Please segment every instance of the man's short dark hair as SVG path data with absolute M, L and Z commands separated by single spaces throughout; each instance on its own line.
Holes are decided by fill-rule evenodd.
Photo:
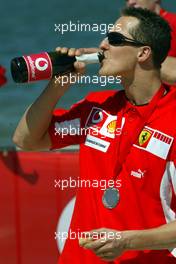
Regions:
M 171 40 L 171 29 L 168 23 L 161 17 L 153 12 L 150 11 L 146 9 L 139 8 L 135 8 L 131 7 L 132 8 L 125 8 L 122 12 L 122 16 L 131 16 L 136 18 L 139 20 L 139 24 L 135 27 L 129 31 L 131 32 L 129 32 L 134 39 L 146 44 L 150 46 L 152 50 L 153 62 L 153 63 L 156 68 L 160 68 L 163 61 L 164 61 L 168 54 L 169 48 L 170 50 Z

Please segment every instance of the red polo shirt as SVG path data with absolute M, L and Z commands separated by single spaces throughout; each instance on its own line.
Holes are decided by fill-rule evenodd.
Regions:
M 99 264 L 108 263 L 101 260 L 90 251 L 81 248 L 78 243 L 79 233 L 103 227 L 118 230 L 132 230 L 147 229 L 159 226 L 171 221 L 175 220 L 176 204 L 175 196 L 176 192 L 176 174 L 175 165 L 176 151 L 174 139 L 176 132 L 175 126 L 176 122 L 176 88 L 167 88 L 167 94 L 163 94 L 165 90 L 162 86 L 149 104 L 142 106 L 133 106 L 126 98 L 124 91 L 108 91 L 91 93 L 83 100 L 74 106 L 68 111 L 56 111 L 49 129 L 49 133 L 52 141 L 52 148 L 58 148 L 72 144 L 80 144 L 80 157 L 81 179 L 87 180 L 92 184 L 78 188 L 76 202 L 70 228 L 70 232 L 74 232 L 76 236 L 74 239 L 70 236 L 66 243 L 62 254 L 59 260 L 59 264 L 73 263 L 78 264 L 87 264 L 94 263 Z M 147 250 L 143 251 L 128 251 L 115 261 L 110 263 L 127 264 L 142 264 L 146 263 L 157 264 L 176 263 L 176 250 L 162 250 L 154 251 Z M 103 205 L 102 198 L 105 189 L 109 187 L 109 182 L 113 180 L 120 195 L 120 199 L 116 207 L 112 209 L 108 209 Z M 106 181 L 106 187 L 102 184 L 102 180 Z M 100 185 L 93 185 L 96 181 Z M 120 187 L 117 181 L 121 182 Z M 122 167 L 118 164 L 123 163 Z
M 176 57 L 176 14 L 171 13 L 163 9 L 161 9 L 160 12 L 160 16 L 162 16 L 170 25 L 172 30 L 171 37 L 172 35 L 171 48 L 168 54 L 170 56 Z

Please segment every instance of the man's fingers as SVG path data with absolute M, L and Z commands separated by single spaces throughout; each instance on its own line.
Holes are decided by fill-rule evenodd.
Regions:
M 104 254 L 105 255 L 112 255 L 112 249 L 109 245 L 105 244 L 103 246 L 94 250 L 94 251 L 98 257 L 99 256 L 100 256 Z
M 69 49 L 70 48 L 64 47 L 61 48 L 61 53 L 63 54 L 67 54 Z
M 77 49 L 75 48 L 61 47 L 57 47 L 55 50 L 58 52 L 64 53 L 68 53 L 69 56 L 79 56 L 83 54 L 89 54 L 94 53 L 100 51 L 100 49 L 98 48 L 81 48 Z
M 107 244 L 105 244 L 105 245 L 100 248 L 99 248 L 95 250 L 94 251 L 95 254 L 103 260 L 106 261 L 110 261 L 114 260 L 115 256 L 115 253 L 113 251 L 111 246 Z
M 58 53 L 59 52 L 63 54 L 69 53 L 68 52 L 69 48 L 65 47 L 58 47 L 55 49 Z
M 87 243 L 83 246 L 87 249 L 93 250 L 93 251 L 98 249 L 105 245 L 105 244 L 108 242 L 103 239 L 98 239 L 96 240 L 95 240 L 92 242 Z
M 70 48 L 68 51 L 68 55 L 71 56 L 75 56 L 76 55 L 75 52 L 76 54 L 76 49 L 74 48 Z
M 91 242 L 92 240 L 93 242 L 93 239 L 89 237 L 90 238 L 80 238 L 79 241 L 79 245 L 84 247 L 84 245 Z

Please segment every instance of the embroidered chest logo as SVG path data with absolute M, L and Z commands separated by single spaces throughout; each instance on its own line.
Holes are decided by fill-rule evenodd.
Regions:
M 173 141 L 173 137 L 160 131 L 146 126 L 142 131 L 140 134 L 136 144 L 132 145 L 138 148 L 148 152 L 159 157 L 163 159 L 167 159 L 167 157 Z
M 153 133 L 151 133 L 153 132 L 147 129 L 143 129 L 139 136 L 139 145 L 142 146 L 149 141 Z
M 107 129 L 108 133 L 110 133 L 114 134 L 116 130 L 117 122 L 115 119 L 114 121 L 112 121 L 107 125 Z
M 139 169 L 136 171 L 131 171 L 131 176 L 135 176 L 134 177 L 142 179 L 144 176 L 146 172 L 146 170 L 143 171 Z
M 117 117 L 116 115 L 112 115 L 108 113 L 102 109 L 101 108 L 93 107 L 87 119 L 85 126 L 87 128 L 94 131 L 93 135 L 95 135 L 95 133 L 97 133 L 96 135 L 97 137 L 99 133 L 100 134 L 106 137 L 111 138 L 115 138 L 116 127 L 117 121 Z
M 112 115 L 108 113 L 102 109 L 97 107 L 93 107 L 90 112 L 88 117 L 86 121 L 85 128 L 88 129 L 88 133 L 86 137 L 85 144 L 85 145 L 103 152 L 107 152 L 108 149 L 111 143 L 111 140 L 115 138 L 115 136 L 120 135 L 124 124 L 125 122 L 125 118 L 121 118 L 123 119 L 118 122 L 121 124 L 117 124 L 118 119 L 117 115 Z

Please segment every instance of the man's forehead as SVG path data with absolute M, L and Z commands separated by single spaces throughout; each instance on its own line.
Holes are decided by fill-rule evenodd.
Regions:
M 126 0 L 126 2 L 127 6 L 131 6 L 136 8 L 140 7 L 142 8 L 146 8 L 150 10 L 153 10 L 154 7 L 157 2 L 160 3 L 160 1 L 158 0 L 159 1 L 155 0 L 132 0 L 134 1 L 130 0 Z
M 149 4 L 158 2 L 162 2 L 161 1 L 151 0 L 136 0 L 135 2 L 139 4 Z M 131 1 L 130 0 L 126 0 L 127 3 Z
M 124 33 L 129 33 L 130 31 L 130 29 L 134 28 L 138 25 L 139 21 L 137 18 L 130 16 L 122 16 L 115 22 L 115 26 L 118 25 Z

